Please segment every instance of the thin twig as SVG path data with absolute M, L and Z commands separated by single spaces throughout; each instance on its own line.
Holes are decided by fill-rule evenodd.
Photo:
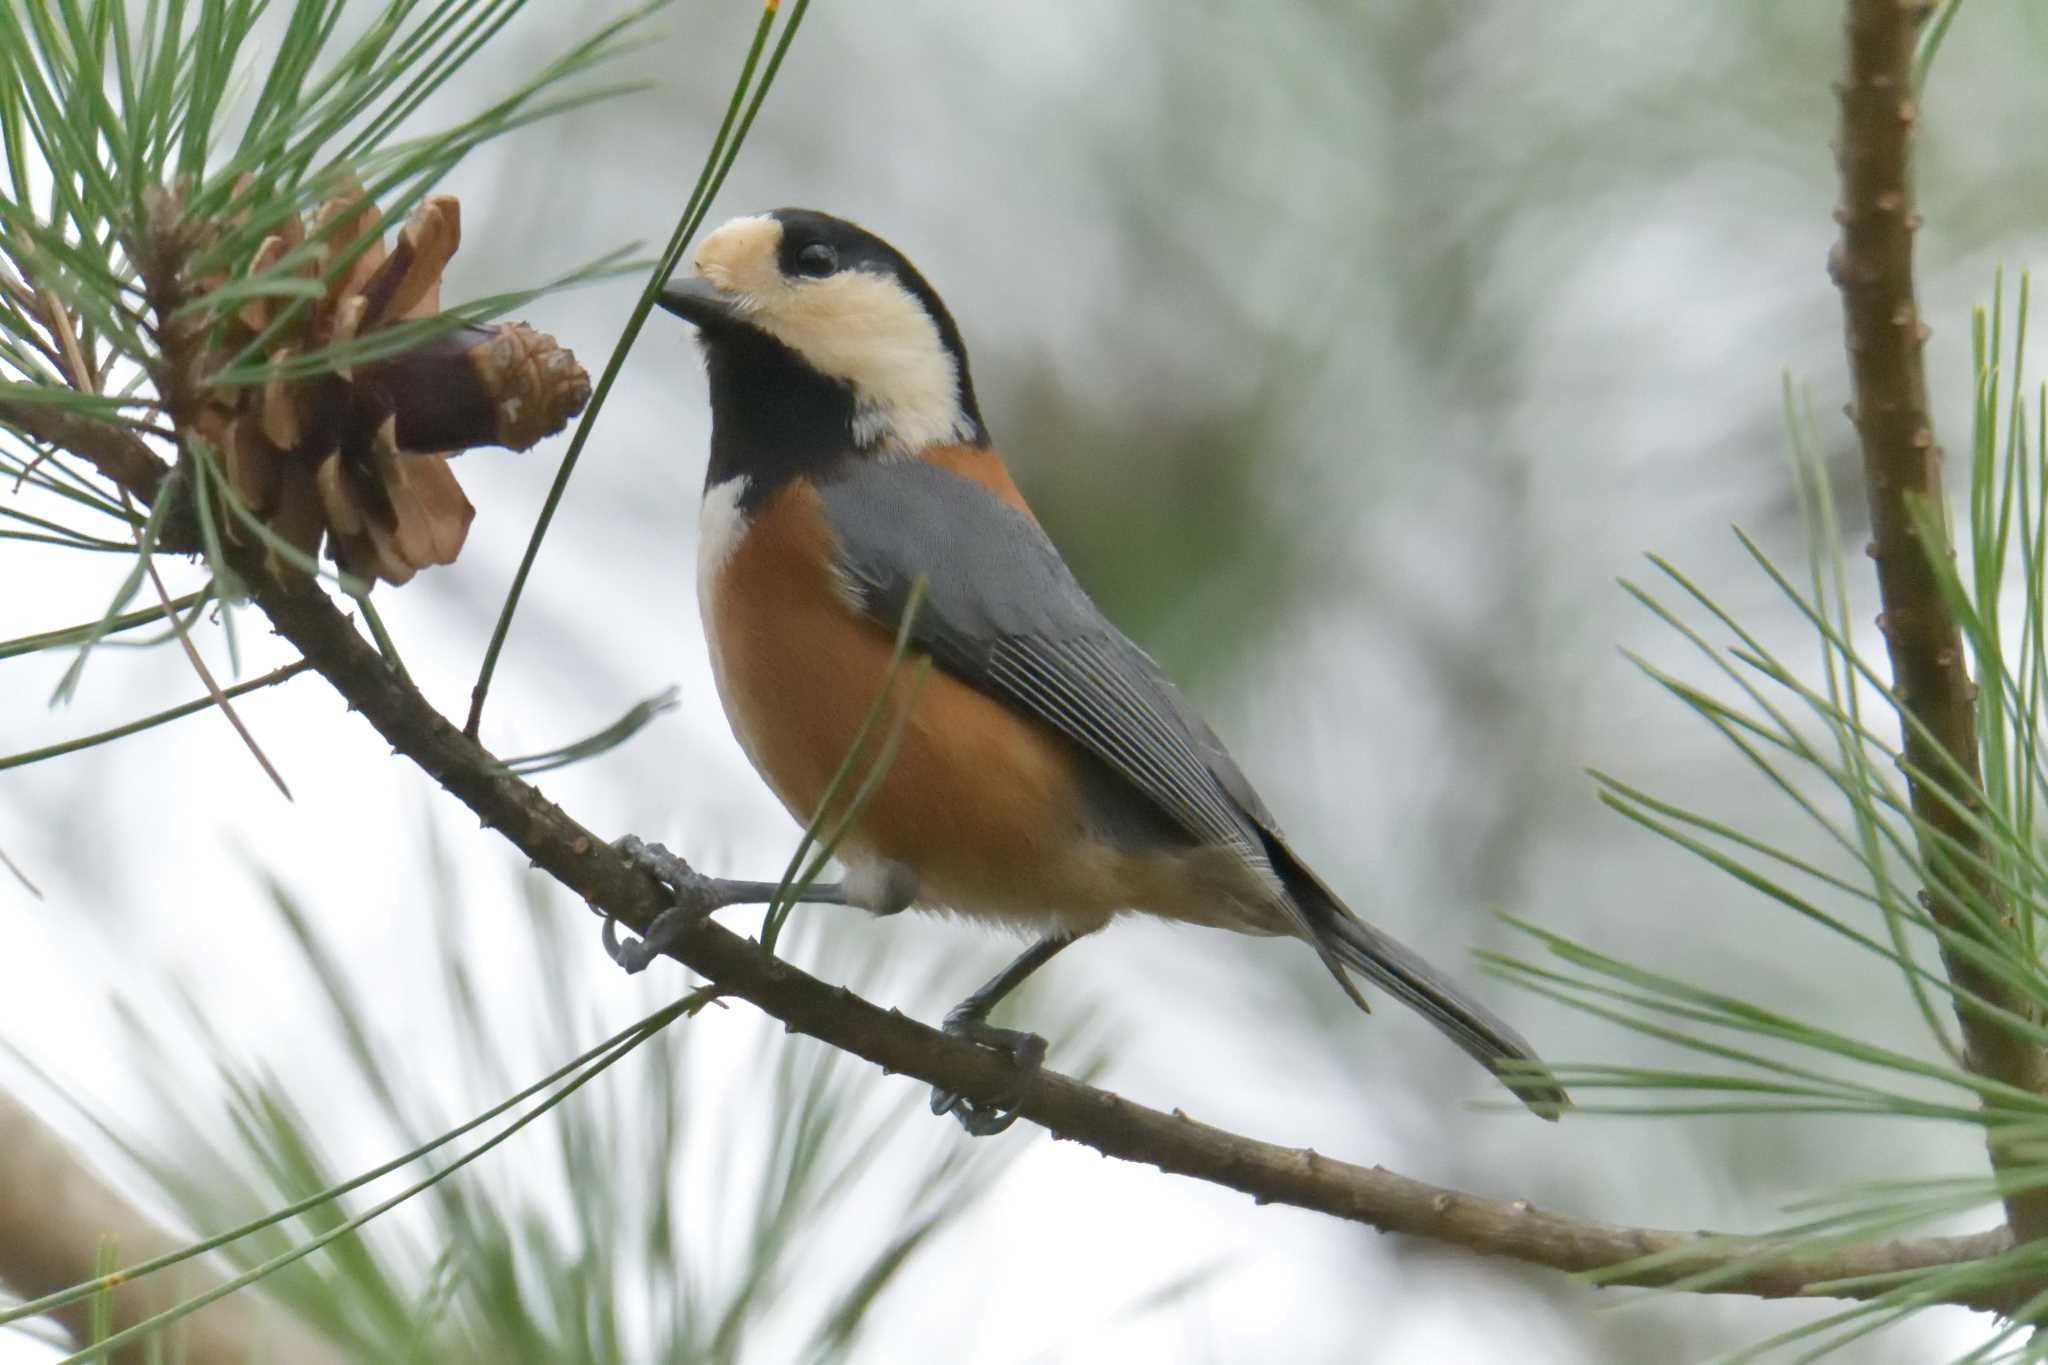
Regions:
M 1912 252 L 1917 226 L 1910 175 L 1910 144 L 1918 114 L 1911 69 L 1916 32 L 1932 6 L 1929 0 L 1849 0 L 1846 13 L 1847 62 L 1839 93 L 1840 240 L 1828 262 L 1843 301 L 1854 400 L 1848 411 L 1860 437 L 1882 611 L 1879 621 L 1893 665 L 1893 699 L 1915 723 L 1903 723 L 1903 750 L 1923 857 L 1932 874 L 1923 896 L 1933 917 L 1953 934 L 1985 935 L 1962 901 L 1998 906 L 1998 888 L 1980 871 L 1988 862 L 1978 825 L 1967 817 L 1981 805 L 1975 698 L 1956 617 L 1942 591 L 1938 555 L 1954 553 L 1948 544 L 1927 544 L 1918 510 L 1942 507 L 1942 453 L 1934 438 L 1921 356 L 1927 336 L 1915 295 Z M 1997 1011 L 2032 1020 L 2038 1014 L 2024 997 L 1944 941 L 1942 957 L 1956 994 L 1967 1059 L 1974 1071 L 2037 1094 L 2048 1094 L 2048 1058 L 2026 1038 L 1998 1022 Z M 2048 1189 L 2018 1181 L 2004 1199 L 2008 1220 L 2021 1243 L 2048 1236 Z M 1993 1169 L 2027 1159 L 1990 1128 L 1986 1133 Z M 2000 955 L 2018 951 L 2016 940 L 1989 943 Z M 1989 1003 L 1990 1010 L 1964 1003 L 1971 995 Z
M 126 490 L 139 501 L 150 502 L 169 471 L 169 465 L 126 427 L 50 403 L 10 402 L 0 396 L 0 426 L 10 426 L 35 442 L 62 448 L 88 461 L 118 487 Z M 178 551 L 196 547 L 196 540 L 163 546 Z
M 210 697 L 261 767 L 288 801 L 294 800 L 290 789 L 234 709 L 228 697 L 215 679 L 190 637 L 182 619 L 172 605 L 172 599 L 156 567 L 154 553 L 138 542 L 147 574 L 157 594 L 163 610 L 185 654 Z M 124 504 L 132 506 L 128 496 L 124 491 Z

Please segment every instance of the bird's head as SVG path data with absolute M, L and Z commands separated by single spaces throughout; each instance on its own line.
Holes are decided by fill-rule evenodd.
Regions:
M 664 308 L 698 326 L 711 374 L 714 421 L 721 426 L 838 428 L 838 440 L 860 451 L 915 451 L 934 444 L 986 442 L 962 340 L 950 313 L 923 277 L 897 249 L 855 224 L 813 210 L 785 209 L 730 220 L 701 240 L 688 273 L 670 280 L 659 297 Z M 790 432 L 808 441 L 824 440 L 830 431 Z

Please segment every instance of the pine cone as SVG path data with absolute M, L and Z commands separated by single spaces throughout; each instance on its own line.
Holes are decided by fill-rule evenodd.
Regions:
M 231 486 L 282 539 L 313 556 L 324 541 L 341 569 L 402 585 L 422 568 L 455 560 L 475 512 L 453 475 L 448 459 L 477 444 L 521 450 L 560 430 L 590 398 L 589 378 L 570 352 L 522 322 L 490 327 L 460 325 L 399 353 L 305 379 L 279 372 L 260 387 L 206 387 L 192 425 L 220 452 Z M 326 292 L 264 344 L 268 359 L 281 366 L 299 354 L 439 313 L 441 274 L 460 243 L 460 208 L 454 196 L 428 197 L 386 251 L 378 211 L 352 179 L 315 213 L 312 235 L 325 243 L 301 269 L 306 279 L 328 279 Z M 294 301 L 267 296 L 242 302 L 216 331 L 202 361 L 203 373 L 217 372 L 258 338 Z M 245 278 L 271 267 L 309 236 L 295 215 L 264 239 L 243 272 Z M 289 569 L 273 554 L 273 571 Z

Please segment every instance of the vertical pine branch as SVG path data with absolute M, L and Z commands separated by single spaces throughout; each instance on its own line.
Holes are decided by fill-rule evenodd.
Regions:
M 1923 897 L 1936 921 L 1953 936 L 1974 938 L 2001 958 L 2022 951 L 2011 911 L 1984 870 L 1995 865 L 1969 813 L 1981 808 L 1975 688 L 1967 670 L 1958 621 L 1942 591 L 1940 555 L 1954 555 L 1950 544 L 1926 545 L 1921 529 L 1946 524 L 1924 510 L 1941 508 L 1943 455 L 1934 438 L 1923 369 L 1924 327 L 1914 292 L 1912 247 L 1918 225 L 1910 185 L 1910 146 L 1917 115 L 1912 69 L 1916 33 L 1933 8 L 1931 0 L 1849 0 L 1846 12 L 1846 71 L 1837 89 L 1841 110 L 1836 150 L 1842 191 L 1836 213 L 1842 232 L 1828 264 L 1842 296 L 1853 399 L 1848 412 L 1860 438 L 1882 609 L 1879 621 L 1888 648 L 1922 856 L 1933 874 Z M 1944 967 L 1958 991 L 1956 1008 L 1972 1070 L 2037 1094 L 2048 1094 L 2048 1058 L 1998 1016 L 2035 1017 L 2027 1001 L 1950 940 L 1942 943 Z M 2007 1190 L 2007 1218 L 2020 1243 L 2048 1237 L 2048 1190 Z M 1994 1170 L 2013 1160 L 1993 1127 L 1987 1135 Z

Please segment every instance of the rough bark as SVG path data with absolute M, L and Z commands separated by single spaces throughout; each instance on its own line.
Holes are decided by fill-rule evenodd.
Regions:
M 1840 83 L 1838 242 L 1828 264 L 1842 296 L 1853 399 L 1849 413 L 1860 438 L 1882 612 L 1879 621 L 1891 660 L 1894 702 L 1900 707 L 1912 810 L 1922 826 L 1921 854 L 1936 876 L 1923 897 L 1934 919 L 1952 933 L 1986 939 L 2001 957 L 2021 951 L 2003 906 L 1988 926 L 1966 906 L 1999 906 L 1999 891 L 1980 869 L 1989 865 L 1983 841 L 1964 814 L 1981 803 L 1975 687 L 1969 676 L 1958 622 L 1940 586 L 1948 544 L 1927 545 L 1921 533 L 1928 511 L 1941 509 L 1943 455 L 1934 437 L 1921 358 L 1928 331 L 1919 314 L 1913 276 L 1913 246 L 1919 223 L 1911 187 L 1911 143 L 1918 112 L 1910 77 L 1917 29 L 1931 6 L 1919 0 L 1851 0 L 1846 9 L 1846 71 Z M 1946 942 L 1942 960 L 1953 984 L 1967 1064 L 1978 1073 L 2036 1094 L 2048 1094 L 2048 1056 L 1997 1016 L 2036 1017 L 2031 1003 Z M 2005 1196 L 2008 1222 L 2022 1243 L 2048 1235 L 2048 1190 L 2021 1188 Z M 2015 1158 L 1992 1127 L 1987 1136 L 1995 1170 Z

